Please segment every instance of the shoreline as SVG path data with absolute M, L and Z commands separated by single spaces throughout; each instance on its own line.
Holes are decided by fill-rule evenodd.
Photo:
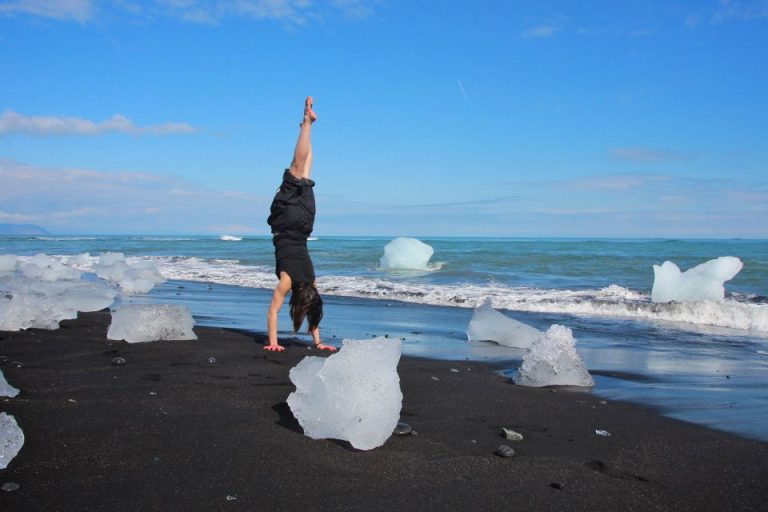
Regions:
M 304 435 L 284 402 L 293 388 L 287 372 L 306 355 L 325 355 L 283 338 L 289 349 L 278 355 L 262 351 L 263 335 L 212 327 L 196 327 L 197 341 L 166 341 L 136 344 L 105 340 L 108 312 L 82 314 L 53 331 L 0 332 L 0 354 L 25 363 L 25 368 L 2 367 L 8 382 L 22 391 L 15 399 L 0 399 L 1 410 L 15 416 L 27 439 L 21 451 L 0 476 L 0 481 L 19 483 L 19 490 L 0 493 L 1 510 L 179 510 L 338 509 L 401 510 L 453 509 L 500 510 L 522 505 L 544 510 L 758 510 L 768 494 L 768 443 L 664 417 L 651 408 L 557 388 L 521 388 L 495 373 L 493 365 L 474 361 L 445 361 L 403 356 L 398 369 L 404 398 L 401 416 L 419 435 L 391 437 L 381 448 L 362 453 L 337 440 L 312 440 Z M 521 432 L 526 439 L 514 444 L 499 436 L 501 426 Z M 498 445 L 510 444 L 518 454 L 507 460 L 493 454 Z M 128 364 L 113 367 L 111 359 L 123 356 Z M 610 438 L 595 435 L 597 429 L 610 431 Z

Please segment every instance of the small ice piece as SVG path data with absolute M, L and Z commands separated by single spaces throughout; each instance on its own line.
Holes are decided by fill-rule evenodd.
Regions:
M 122 306 L 112 312 L 112 320 L 107 335 L 107 339 L 118 340 L 124 340 L 130 343 L 154 341 L 159 340 L 193 340 L 198 338 L 193 332 L 194 320 L 189 309 L 185 306 L 165 304 L 133 304 Z
M 18 453 L 24 443 L 24 435 L 22 431 L 19 427 L 14 417 L 9 415 L 4 412 L 0 412 L 0 470 L 5 469 L 8 465 Z
M 653 265 L 654 273 L 654 281 L 651 296 L 653 302 L 666 302 L 675 301 L 680 302 L 703 301 L 707 300 L 711 301 L 722 302 L 724 298 L 724 282 L 730 280 L 744 267 L 739 257 L 725 256 L 707 261 L 684 272 L 680 271 L 679 267 L 671 261 L 665 261 L 661 266 Z
M 290 379 L 298 389 L 289 395 L 287 402 L 306 435 L 314 439 L 334 438 L 348 441 L 355 449 L 368 450 L 383 445 L 392 434 L 398 423 L 403 399 L 400 387 L 397 366 L 401 353 L 401 342 L 378 337 L 371 340 L 344 340 L 340 351 L 326 358 L 314 356 L 306 357 L 290 371 Z
M 523 363 L 513 379 L 516 384 L 531 387 L 539 387 L 557 385 L 590 387 L 594 385 L 594 381 L 589 373 L 583 360 L 575 350 L 575 341 L 570 328 L 555 323 L 546 332 L 544 336 L 534 342 L 523 357 Z
M 1 369 L 0 372 L 0 397 L 8 397 L 12 398 L 18 395 L 19 390 L 10 385 L 5 378 Z
M 405 270 L 428 271 L 438 270 L 442 267 L 443 263 L 428 263 L 434 252 L 432 247 L 414 238 L 399 237 L 389 242 L 384 249 L 384 254 L 380 260 L 380 267 L 384 270 Z
M 610 432 L 601 429 L 597 429 L 596 431 L 595 429 L 595 434 L 602 437 L 609 437 L 611 436 Z
M 467 329 L 467 334 L 469 341 L 492 341 L 502 345 L 514 348 L 528 348 L 534 342 L 544 336 L 544 333 L 526 324 L 507 317 L 493 308 L 491 298 L 486 298 L 474 311 L 472 318 Z

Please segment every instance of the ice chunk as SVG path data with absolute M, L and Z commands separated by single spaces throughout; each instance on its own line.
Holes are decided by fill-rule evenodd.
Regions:
M 67 259 L 67 265 L 75 267 L 90 267 L 91 261 L 90 253 L 86 252 L 78 255 L 72 256 Z
M 189 308 L 180 305 L 160 304 L 136 304 L 132 305 L 125 305 L 112 312 L 112 320 L 107 335 L 107 339 L 118 340 L 124 340 L 130 343 L 154 341 L 159 340 L 193 340 L 198 338 L 193 331 L 194 321 Z
M 680 302 L 701 301 L 724 301 L 724 282 L 733 278 L 742 269 L 743 264 L 739 258 L 728 256 L 710 260 L 681 273 L 679 267 L 671 261 L 666 261 L 660 266 L 654 264 L 654 281 L 651 296 L 653 302 L 663 302 L 676 301 Z
M 24 435 L 22 431 L 19 427 L 14 417 L 9 415 L 4 412 L 0 412 L 0 470 L 5 469 L 8 465 L 19 452 L 24 443 Z
M 18 395 L 19 390 L 10 385 L 6 380 L 1 369 L 0 372 L 0 397 L 10 397 L 12 398 Z
M 141 260 L 131 264 L 127 263 L 122 253 L 107 252 L 101 254 L 98 263 L 93 267 L 97 275 L 102 278 L 117 283 L 124 293 L 131 294 L 148 293 L 155 285 L 166 281 L 160 273 L 153 260 Z
M 542 332 L 526 324 L 507 317 L 493 308 L 491 298 L 487 299 L 475 309 L 467 330 L 468 341 L 492 341 L 505 346 L 516 348 L 527 348 L 535 341 L 543 336 Z
M 442 269 L 443 263 L 428 263 L 434 252 L 432 247 L 416 239 L 412 238 L 399 237 L 389 242 L 384 249 L 384 254 L 380 261 L 380 267 L 384 270 L 410 270 L 429 271 Z
M 553 324 L 542 337 L 534 342 L 523 357 L 523 363 L 513 379 L 516 384 L 524 386 L 537 387 L 556 385 L 581 386 L 587 387 L 595 384 L 583 360 L 575 350 L 575 340 L 570 329 L 561 325 Z
M 29 328 L 56 329 L 60 320 L 76 318 L 78 311 L 94 311 L 106 308 L 112 304 L 117 293 L 115 288 L 105 283 L 61 280 L 47 281 L 26 277 L 20 270 L 13 274 L 0 277 L 0 330 L 16 331 Z
M 0 256 L 0 272 L 12 272 L 16 270 L 17 264 L 17 256 L 12 254 L 5 254 Z
M 354 447 L 361 450 L 369 450 L 382 445 L 390 437 L 398 423 L 402 402 L 397 366 L 401 353 L 401 342 L 381 337 L 370 340 L 344 340 L 342 349 L 338 353 L 326 358 L 310 356 L 305 358 L 290 371 L 290 378 L 297 389 L 286 399 L 292 412 L 303 428 L 306 435 L 314 439 L 334 438 L 348 441 Z
M 77 270 L 61 263 L 55 259 L 44 254 L 40 253 L 19 263 L 19 269 L 23 275 L 31 279 L 46 281 L 69 280 L 79 280 L 82 274 Z

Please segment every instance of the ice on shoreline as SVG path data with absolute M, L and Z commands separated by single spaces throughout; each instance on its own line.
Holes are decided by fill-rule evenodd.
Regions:
M 344 340 L 342 349 L 329 357 L 306 357 L 290 371 L 290 378 L 297 390 L 289 395 L 287 402 L 306 435 L 314 439 L 334 438 L 348 441 L 356 449 L 369 450 L 384 444 L 396 427 L 402 405 L 402 398 L 397 371 L 397 366 L 401 353 L 401 343 L 382 337 L 369 340 Z
M 679 302 L 708 301 L 722 302 L 724 298 L 724 283 L 732 278 L 742 270 L 743 264 L 739 258 L 726 256 L 707 261 L 684 272 L 680 271 L 679 267 L 671 261 L 665 261 L 661 266 L 653 264 L 654 274 L 654 281 L 651 296 L 653 302 L 659 303 L 675 301 Z
M 157 284 L 165 282 L 165 278 L 161 274 L 153 260 L 141 260 L 132 264 L 128 264 L 123 253 L 107 252 L 101 254 L 99 260 L 93 267 L 97 276 L 117 284 L 125 294 L 142 294 L 147 293 Z
M 526 324 L 510 318 L 494 309 L 490 298 L 486 298 L 474 311 L 467 330 L 468 341 L 492 341 L 502 345 L 514 348 L 527 348 L 544 334 L 542 332 Z
M 0 330 L 15 331 L 32 328 L 57 329 L 61 320 L 76 318 L 78 311 L 88 312 L 104 309 L 112 304 L 118 292 L 114 287 L 102 282 L 90 282 L 82 281 L 80 272 L 59 262 L 55 259 L 41 253 L 33 257 L 22 260 L 13 255 L 6 255 L 2 264 L 6 271 L 0 271 Z
M 193 330 L 194 322 L 190 309 L 184 306 L 165 304 L 134 304 L 122 306 L 112 312 L 112 320 L 107 333 L 107 338 L 113 340 L 124 340 L 130 343 L 146 342 L 161 340 L 193 340 L 198 339 Z
M 570 328 L 555 323 L 539 339 L 534 342 L 524 356 L 522 364 L 513 378 L 515 383 L 522 386 L 535 387 L 554 386 L 552 385 L 590 387 L 594 385 L 594 381 L 589 373 L 583 360 L 576 351 L 575 346 L 576 341 L 573 336 Z
M 443 263 L 428 263 L 434 252 L 432 247 L 414 238 L 399 237 L 394 239 L 387 244 L 384 249 L 384 254 L 380 260 L 380 269 L 385 270 L 433 271 L 442 268 Z
M 20 390 L 10 385 L 5 378 L 5 377 L 1 369 L 0 371 L 0 397 L 7 397 L 11 398 L 15 397 L 19 394 Z
M 24 443 L 24 436 L 23 432 L 16 422 L 14 416 L 9 415 L 4 412 L 0 412 L 0 470 L 5 469 L 19 452 Z
M 555 323 L 545 332 L 540 331 L 531 326 L 507 317 L 494 309 L 490 298 L 486 298 L 475 310 L 466 331 L 469 341 L 492 341 L 511 348 L 528 348 L 523 357 L 523 363 L 513 379 L 516 384 L 524 386 L 537 387 L 556 385 L 585 386 L 593 386 L 594 382 L 587 370 L 583 360 L 575 350 L 575 341 L 570 328 Z

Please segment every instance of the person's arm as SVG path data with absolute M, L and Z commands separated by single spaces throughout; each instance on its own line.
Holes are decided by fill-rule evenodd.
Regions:
M 328 345 L 323 344 L 321 340 L 320 334 L 319 327 L 317 327 L 310 332 L 313 338 L 313 344 L 315 349 L 322 350 L 327 350 L 333 352 L 337 350 L 335 347 Z
M 287 294 L 291 288 L 291 280 L 287 273 L 281 271 L 280 280 L 274 291 L 272 301 L 269 308 L 267 321 L 268 325 L 268 336 L 269 342 L 263 349 L 273 351 L 283 351 L 284 347 L 279 345 L 277 336 L 278 328 L 278 314 L 285 300 Z

